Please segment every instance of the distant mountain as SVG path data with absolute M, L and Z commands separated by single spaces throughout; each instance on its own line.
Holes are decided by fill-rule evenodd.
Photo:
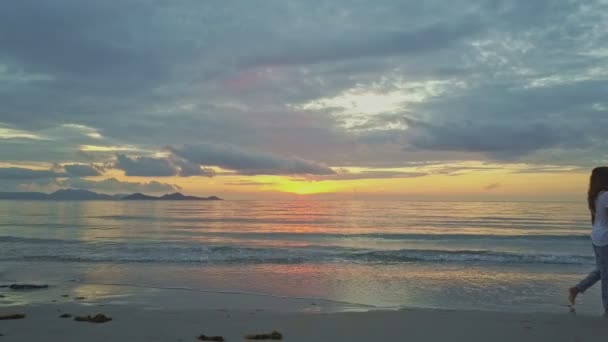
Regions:
M 137 193 L 121 198 L 124 200 L 164 200 L 181 201 L 185 200 L 190 201 L 219 200 L 223 200 L 216 196 L 205 197 L 187 196 L 177 192 L 176 193 L 168 194 L 159 197 L 151 196 L 139 193 Z
M 159 198 L 157 197 L 151 196 L 140 193 L 133 193 L 135 194 L 128 195 L 120 199 L 123 200 L 156 200 Z
M 82 189 L 62 189 L 49 194 L 38 192 L 0 192 L 0 200 L 34 200 L 67 201 L 103 200 L 220 200 L 222 199 L 216 196 L 205 197 L 187 196 L 180 193 L 167 194 L 159 197 L 151 196 L 140 193 L 128 194 L 121 194 L 111 195 L 98 193 Z
M 88 190 L 80 189 L 62 189 L 57 191 L 50 194 L 49 197 L 50 200 L 112 200 L 115 198 L 110 195 L 96 193 Z

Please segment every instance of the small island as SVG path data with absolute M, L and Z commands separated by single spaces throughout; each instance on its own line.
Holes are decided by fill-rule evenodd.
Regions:
M 160 196 L 151 196 L 140 193 L 126 194 L 120 194 L 110 195 L 82 189 L 62 189 L 49 194 L 38 192 L 0 192 L 0 200 L 38 200 L 61 201 L 78 201 L 101 200 L 153 200 L 176 201 L 215 201 L 223 199 L 216 196 L 205 197 L 189 196 L 177 192 Z
M 217 196 L 203 197 L 189 196 L 176 192 L 177 193 L 167 194 L 159 197 L 147 195 L 140 193 L 136 193 L 120 198 L 123 200 L 161 200 L 182 201 L 193 201 L 216 200 L 223 200 Z

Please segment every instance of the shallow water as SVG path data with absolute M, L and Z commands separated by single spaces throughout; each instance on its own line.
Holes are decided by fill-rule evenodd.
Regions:
M 49 282 L 58 284 L 72 280 L 89 283 L 112 283 L 211 290 L 227 290 L 288 296 L 321 298 L 391 308 L 404 306 L 554 312 L 565 310 L 564 290 L 594 266 L 590 244 L 588 217 L 583 203 L 500 202 L 482 203 L 469 202 L 319 201 L 128 202 L 70 202 L 0 201 L 0 280 Z M 595 313 L 600 311 L 599 296 L 595 288 L 584 297 L 578 311 Z

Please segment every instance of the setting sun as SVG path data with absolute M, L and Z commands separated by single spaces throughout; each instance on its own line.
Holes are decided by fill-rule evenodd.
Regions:
M 330 193 L 338 191 L 343 187 L 333 182 L 327 181 L 299 181 L 285 180 L 278 185 L 278 190 L 282 192 L 291 193 L 301 195 L 305 195 L 326 193 Z

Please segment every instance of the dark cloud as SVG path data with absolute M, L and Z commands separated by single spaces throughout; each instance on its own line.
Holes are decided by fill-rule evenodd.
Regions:
M 2 179 L 0 182 L 0 191 L 5 192 L 15 192 L 26 191 L 45 192 L 52 191 L 56 190 L 56 179 L 52 178 L 41 178 L 37 179 Z
M 68 176 L 73 177 L 84 177 L 97 176 L 101 174 L 99 170 L 93 166 L 82 164 L 70 164 L 63 166 Z
M 574 127 L 564 127 L 550 123 L 532 120 L 520 121 L 508 121 L 503 124 L 499 121 L 485 122 L 465 121 L 434 123 L 425 122 L 408 118 L 404 118 L 408 126 L 406 133 L 409 148 L 429 150 L 479 152 L 486 153 L 493 157 L 511 159 L 524 155 L 537 150 L 562 146 L 583 146 L 589 143 L 585 139 L 584 131 L 578 130 Z
M 118 169 L 123 170 L 127 176 L 158 177 L 178 176 L 183 177 L 198 176 L 213 177 L 215 174 L 214 170 L 209 168 L 202 168 L 200 164 L 196 164 L 173 156 L 168 158 L 136 157 L 130 157 L 123 154 L 116 154 L 117 161 L 113 166 Z
M 124 171 L 127 176 L 159 177 L 176 176 L 179 170 L 166 158 L 136 157 L 130 157 L 123 154 L 116 154 L 117 161 L 114 167 Z
M 9 167 L 5 168 L 0 168 L 0 179 L 9 180 L 26 180 L 43 179 L 47 179 L 61 177 L 65 177 L 66 174 L 52 170 L 40 170 L 24 168 L 16 167 Z
M 53 169 L 41 170 L 14 167 L 6 168 L 0 168 L 0 191 L 53 191 L 59 188 L 75 188 L 88 189 L 115 193 L 132 192 L 152 192 L 156 193 L 173 191 L 182 189 L 179 186 L 171 184 L 154 181 L 146 182 L 136 182 L 122 181 L 112 178 L 99 181 L 91 180 L 81 177 L 99 175 L 97 169 L 88 165 L 82 165 L 75 164 L 71 165 L 57 166 L 57 169 L 65 168 L 65 172 L 58 172 Z
M 144 182 L 138 182 L 120 181 L 115 178 L 111 178 L 99 181 L 90 180 L 79 178 L 68 178 L 70 179 L 60 180 L 55 183 L 61 187 L 85 189 L 95 190 L 110 193 L 146 192 L 155 193 L 159 193 L 175 191 L 182 189 L 178 186 L 173 184 L 164 183 L 156 181 Z
M 25 0 L 0 3 L 0 160 L 9 163 L 18 161 L 77 164 L 113 162 L 116 151 L 129 154 L 120 166 L 129 174 L 156 177 L 171 175 L 213 176 L 212 171 L 199 166 L 218 164 L 245 174 L 333 173 L 324 165 L 397 167 L 412 162 L 493 159 L 582 166 L 597 163 L 608 146 L 603 127 L 608 126 L 606 40 L 607 4 L 603 1 L 491 1 L 487 0 L 425 1 L 305 1 L 224 2 L 220 5 L 194 0 L 175 2 L 111 0 L 96 3 L 71 0 L 44 2 Z M 395 91 L 412 96 L 387 113 L 358 113 L 355 124 L 341 106 L 303 110 L 306 104 L 321 98 L 339 97 L 359 88 L 379 96 L 375 103 L 388 102 Z M 181 161 L 149 157 L 166 145 L 196 146 L 205 140 L 226 148 L 226 157 L 210 151 L 182 150 L 190 156 Z M 407 129 L 399 126 L 401 113 L 417 120 Z M 91 152 L 81 147 L 89 144 L 108 148 Z M 436 81 L 447 82 L 444 90 L 433 89 Z
M 329 39 L 314 42 L 310 45 L 304 45 L 291 50 L 285 55 L 274 55 L 257 60 L 255 64 L 272 65 L 302 65 L 351 59 L 374 57 L 383 57 L 397 55 L 421 54 L 430 50 L 446 49 L 452 44 L 478 31 L 482 28 L 479 18 L 472 16 L 461 17 L 457 21 L 434 23 L 421 28 L 417 28 L 398 32 L 388 30 L 384 31 L 378 30 L 364 33 L 358 36 L 346 31 L 344 36 L 334 36 Z
M 212 177 L 216 174 L 214 170 L 209 168 L 202 168 L 201 165 L 178 159 L 173 158 L 173 163 L 179 167 L 179 176 L 184 177 L 195 176 L 199 176 Z
M 176 155 L 190 162 L 206 166 L 216 166 L 230 170 L 234 170 L 244 175 L 293 175 L 302 174 L 323 175 L 334 174 L 333 170 L 327 166 L 303 159 L 284 157 L 267 153 L 242 150 L 236 147 L 227 145 L 217 145 L 206 143 L 208 144 L 188 145 L 177 147 L 169 147 L 169 150 Z

